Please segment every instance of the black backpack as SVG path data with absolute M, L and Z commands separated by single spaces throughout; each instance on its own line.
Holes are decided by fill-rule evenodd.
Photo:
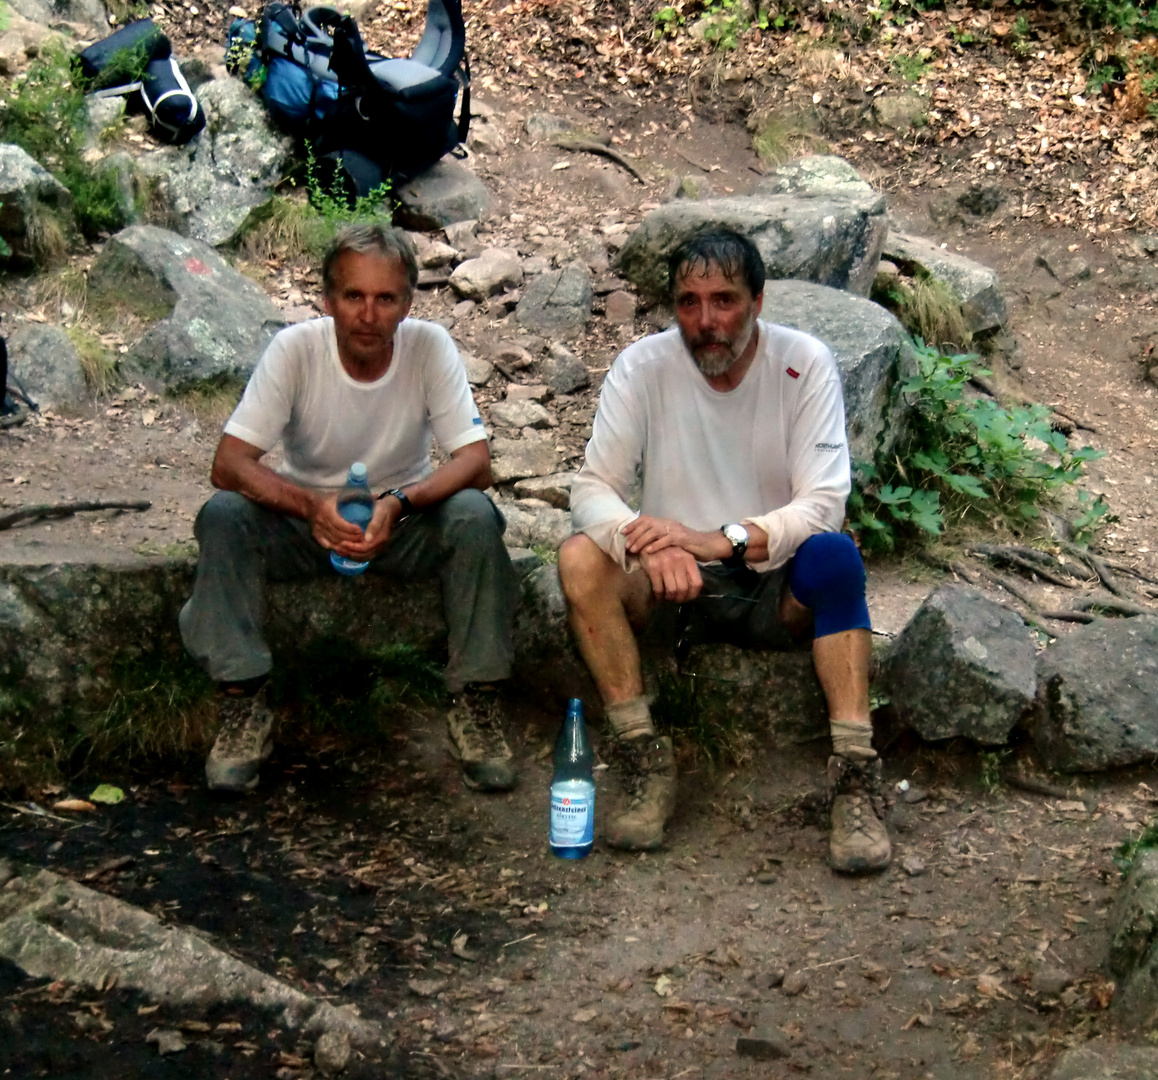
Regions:
M 161 141 L 177 144 L 185 143 L 204 127 L 206 120 L 204 112 L 172 55 L 169 39 L 148 18 L 131 23 L 80 53 L 78 58 L 81 76 L 91 88 L 93 96 L 125 96 L 127 110 L 146 113 L 151 133 Z M 126 60 L 141 76 L 132 82 L 126 68 Z
M 365 196 L 386 179 L 398 185 L 426 170 L 446 154 L 457 151 L 466 138 L 470 113 L 470 83 L 461 0 L 429 0 L 424 34 L 411 57 L 391 59 L 366 51 L 354 19 L 327 7 L 312 7 L 300 16 L 285 3 L 268 4 L 259 23 L 237 19 L 229 30 L 226 63 L 256 86 L 274 119 L 288 132 L 310 141 L 323 173 L 338 173 L 350 195 Z M 462 89 L 458 121 L 453 112 Z

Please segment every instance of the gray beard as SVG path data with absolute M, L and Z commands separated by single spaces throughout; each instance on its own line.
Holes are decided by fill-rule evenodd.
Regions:
M 729 354 L 717 353 L 711 354 L 702 360 L 693 353 L 693 358 L 701 373 L 710 378 L 722 376 L 733 366 L 737 358 Z

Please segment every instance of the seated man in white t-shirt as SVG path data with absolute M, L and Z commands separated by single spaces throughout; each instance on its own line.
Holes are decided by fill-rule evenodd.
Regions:
M 492 484 L 487 438 L 460 357 L 445 328 L 408 317 L 418 273 L 413 249 L 403 232 L 371 224 L 347 227 L 336 237 L 322 265 L 326 316 L 279 331 L 259 362 L 218 446 L 210 479 L 219 490 L 201 510 L 194 530 L 201 549 L 193 595 L 180 613 L 180 627 L 186 647 L 218 683 L 222 725 L 205 768 L 211 789 L 246 791 L 257 785 L 260 765 L 270 755 L 273 718 L 264 697 L 272 660 L 263 632 L 266 581 L 334 573 L 330 552 L 370 565 L 369 570 L 405 577 L 439 576 L 450 653 L 443 679 L 454 700 L 447 722 L 468 785 L 483 790 L 509 790 L 516 777 L 497 708 L 498 682 L 510 676 L 517 581 L 502 537 L 504 521 L 483 490 Z M 354 461 L 364 462 L 372 490 L 380 491 L 365 532 L 337 512 L 337 496 Z M 274 471 L 261 460 L 280 440 L 285 461 Z M 431 460 L 431 437 L 450 458 L 436 469 Z
M 678 326 L 633 344 L 617 358 L 604 383 L 584 465 L 573 483 L 571 501 L 575 533 L 560 550 L 559 568 L 573 632 L 603 700 L 631 796 L 628 808 L 606 826 L 608 843 L 631 851 L 658 847 L 676 802 L 676 770 L 671 739 L 657 736 L 644 692 L 635 633 L 661 604 L 679 605 L 676 619 L 683 641 L 722 640 L 746 647 L 790 649 L 811 642 L 815 666 L 827 699 L 833 743 L 828 772 L 832 822 L 829 861 L 836 870 L 880 870 L 892 857 L 888 835 L 878 815 L 879 760 L 871 742 L 868 672 L 871 635 L 860 555 L 841 529 L 850 477 L 840 374 L 828 348 L 805 333 L 760 321 L 765 267 L 754 244 L 727 229 L 696 234 L 672 253 L 668 269 Z M 626 504 L 637 475 L 643 476 L 639 513 Z

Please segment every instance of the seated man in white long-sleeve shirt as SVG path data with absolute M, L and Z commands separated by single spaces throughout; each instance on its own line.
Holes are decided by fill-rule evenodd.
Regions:
M 881 766 L 871 742 L 868 672 L 871 635 L 860 556 L 850 538 L 839 532 L 851 483 L 840 374 L 828 348 L 807 334 L 760 320 L 765 267 L 751 242 L 725 229 L 699 232 L 674 252 L 668 265 L 678 326 L 630 345 L 617 359 L 605 380 L 584 465 L 573 484 L 571 501 L 575 533 L 561 548 L 559 568 L 573 632 L 603 700 L 632 800 L 605 830 L 609 844 L 631 850 L 658 848 L 675 803 L 676 771 L 670 738 L 657 737 L 644 693 L 636 634 L 660 603 L 681 604 L 678 620 L 684 634 L 751 647 L 791 648 L 811 639 L 815 667 L 827 699 L 834 747 L 827 772 L 833 813 L 829 864 L 842 871 L 882 869 L 892 856 L 888 836 L 873 803 Z M 639 514 L 627 506 L 628 493 L 638 474 L 643 475 Z

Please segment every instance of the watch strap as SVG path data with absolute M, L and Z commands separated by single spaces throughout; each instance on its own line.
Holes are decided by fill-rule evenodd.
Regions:
M 396 488 L 382 493 L 379 497 L 379 500 L 388 496 L 393 496 L 399 500 L 402 510 L 399 520 L 409 516 L 413 513 L 414 507 L 405 492 L 400 489 Z

